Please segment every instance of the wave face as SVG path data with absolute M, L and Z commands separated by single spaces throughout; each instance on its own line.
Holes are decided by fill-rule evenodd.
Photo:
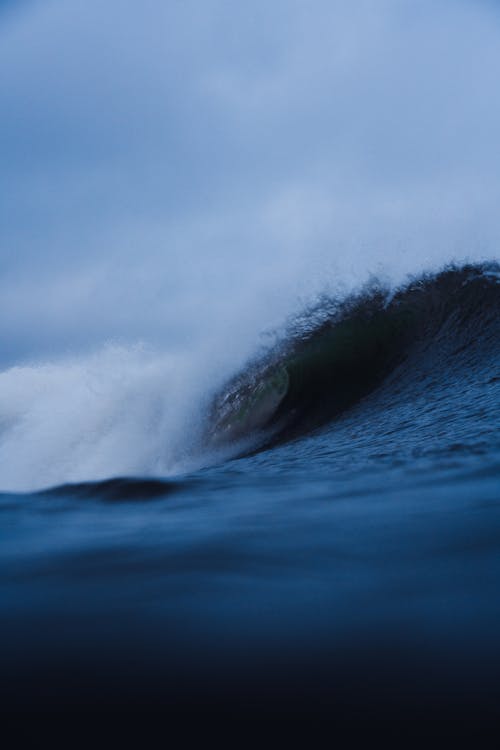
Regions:
M 459 377 L 460 370 L 478 371 L 483 360 L 498 354 L 500 337 L 500 268 L 495 264 L 448 269 L 434 276 L 421 277 L 394 293 L 377 286 L 341 302 L 325 300 L 290 326 L 289 338 L 260 361 L 253 362 L 248 370 L 233 380 L 215 400 L 211 417 L 214 424 L 209 430 L 210 440 L 221 442 L 252 437 L 266 446 L 298 437 L 330 421 L 370 393 L 390 375 L 395 398 L 400 389 L 400 382 L 423 379 L 438 380 L 451 375 Z

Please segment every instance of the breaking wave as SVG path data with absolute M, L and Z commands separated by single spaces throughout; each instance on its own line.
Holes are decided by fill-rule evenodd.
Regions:
M 78 496 L 92 494 L 101 482 L 114 477 L 175 478 L 203 467 L 297 438 L 327 424 L 367 396 L 390 377 L 392 399 L 407 397 L 415 380 L 449 378 L 451 371 L 458 388 L 460 370 L 488 380 L 499 375 L 500 333 L 500 267 L 495 263 L 446 268 L 438 274 L 421 276 L 395 291 L 373 282 L 356 294 L 342 298 L 322 297 L 271 337 L 275 343 L 232 375 L 208 369 L 206 360 L 160 355 L 146 347 L 109 347 L 95 355 L 45 364 L 14 367 L 0 374 L 0 464 L 1 490 L 22 491 L 75 483 Z M 165 487 L 133 482 L 128 493 L 121 482 L 118 493 L 132 496 L 163 494 Z M 104 496 L 115 496 L 115 484 L 102 486 Z M 488 360 L 490 367 L 487 378 L 479 363 Z M 370 430 L 370 416 L 366 414 L 366 431 Z
M 360 294 L 341 301 L 324 300 L 290 324 L 287 337 L 276 348 L 235 378 L 214 402 L 209 429 L 209 439 L 217 443 L 242 440 L 253 434 L 263 447 L 299 436 L 330 421 L 375 389 L 390 373 L 397 372 L 392 384 L 395 399 L 399 391 L 398 379 L 407 379 L 412 371 L 419 378 L 423 360 L 434 365 L 433 377 L 437 380 L 450 370 L 465 367 L 474 369 L 480 360 L 495 358 L 500 365 L 500 268 L 495 264 L 448 267 L 438 274 L 422 276 L 394 293 L 374 283 Z

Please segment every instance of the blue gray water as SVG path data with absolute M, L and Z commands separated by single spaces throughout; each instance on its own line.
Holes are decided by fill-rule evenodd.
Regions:
M 317 701 L 377 702 L 383 689 L 428 697 L 438 692 L 440 704 L 488 705 L 497 696 L 500 659 L 500 340 L 498 336 L 498 285 L 495 279 L 470 310 L 454 310 L 437 332 L 426 333 L 373 390 L 322 427 L 235 459 L 170 480 L 124 479 L 65 486 L 30 494 L 1 495 L 0 586 L 1 654 L 9 701 L 78 702 L 128 698 L 150 705 L 164 695 L 213 697 L 215 682 L 225 698 L 252 685 L 272 703 L 289 693 Z
M 0 708 L 168 708 L 169 716 L 198 707 L 294 712 L 311 710 L 330 715 L 441 716 L 495 718 L 500 699 L 499 363 L 500 131 L 500 5 L 489 0 L 319 0 L 227 1 L 0 0 Z

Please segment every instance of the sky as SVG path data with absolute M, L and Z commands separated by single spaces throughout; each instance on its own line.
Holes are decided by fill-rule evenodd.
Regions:
M 497 257 L 500 107 L 500 14 L 493 3 L 452 1 L 357 0 L 353 2 L 282 0 L 237 4 L 223 0 L 144 1 L 34 0 L 13 5 L 0 18 L 0 333 L 3 363 L 88 347 L 112 338 L 143 339 L 180 346 L 197 332 L 196 316 L 213 316 L 214 327 L 233 314 L 244 328 L 247 315 L 258 318 L 249 328 L 271 325 L 317 288 L 318 281 L 349 284 L 372 273 L 402 274 L 459 257 Z M 269 313 L 256 314 L 256 294 Z
M 435 270 L 452 261 L 499 258 L 500 199 L 500 10 L 497 3 L 461 0 L 262 0 L 239 4 L 226 0 L 27 0 L 0 4 L 0 367 L 4 372 L 4 423 L 15 424 L 33 391 L 51 389 L 54 410 L 61 385 L 72 379 L 57 363 L 87 356 L 84 372 L 108 368 L 114 375 L 103 390 L 111 392 L 126 350 L 131 351 L 128 374 L 136 372 L 138 346 L 176 359 L 175 377 L 191 382 L 194 371 L 208 373 L 199 391 L 237 371 L 260 343 L 262 332 L 274 330 L 320 293 L 345 294 L 375 276 L 395 285 L 424 270 Z M 25 389 L 12 396 L 13 368 L 25 378 Z

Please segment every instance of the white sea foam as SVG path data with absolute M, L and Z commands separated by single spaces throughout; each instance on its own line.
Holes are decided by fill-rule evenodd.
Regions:
M 0 373 L 0 472 L 3 490 L 29 490 L 60 483 L 103 479 L 112 476 L 168 476 L 180 474 L 211 460 L 206 454 L 202 459 L 197 448 L 207 395 L 218 376 L 196 368 L 193 357 L 186 358 L 156 353 L 141 346 L 127 347 L 109 346 L 92 355 L 60 359 L 55 362 L 13 367 Z

